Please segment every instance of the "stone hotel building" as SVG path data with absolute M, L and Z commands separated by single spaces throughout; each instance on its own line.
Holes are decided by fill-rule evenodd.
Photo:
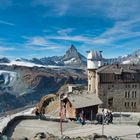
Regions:
M 101 52 L 89 52 L 87 60 L 88 78 L 88 91 L 96 93 L 103 102 L 102 107 L 110 109 L 113 111 L 117 111 L 122 112 L 122 111 L 126 112 L 133 111 L 131 112 L 136 112 L 140 111 L 140 65 L 132 64 L 121 64 L 103 65 Z

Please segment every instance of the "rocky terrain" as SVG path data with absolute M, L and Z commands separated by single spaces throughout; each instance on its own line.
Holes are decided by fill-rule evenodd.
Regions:
M 61 68 L 52 68 L 36 67 L 32 67 L 18 66 L 14 65 L 10 66 L 4 65 L 0 65 L 0 112 L 8 110 L 25 105 L 37 102 L 41 97 L 50 93 L 56 93 L 61 86 L 68 83 L 75 83 L 86 84 L 87 82 L 87 78 L 86 71 L 82 69 Z

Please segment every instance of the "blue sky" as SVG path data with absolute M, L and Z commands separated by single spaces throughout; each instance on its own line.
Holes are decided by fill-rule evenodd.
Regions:
M 93 50 L 103 50 L 103 57 L 116 57 L 122 55 L 128 54 L 140 48 L 140 0 L 0 0 L 0 57 L 6 56 L 7 57 L 13 59 L 21 57 L 28 58 L 50 56 L 58 55 L 59 56 L 64 54 L 71 44 L 74 44 L 77 48 L 79 52 L 86 56 L 86 51 Z

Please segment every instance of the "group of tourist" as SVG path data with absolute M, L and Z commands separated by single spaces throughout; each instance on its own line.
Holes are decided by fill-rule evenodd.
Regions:
M 77 120 L 77 121 L 83 125 L 84 125 L 86 120 L 86 116 L 83 110 L 79 113 Z
M 98 124 L 104 124 L 102 123 L 106 124 L 113 123 L 113 115 L 111 111 L 107 111 L 106 113 L 102 112 L 103 113 L 97 113 L 96 115 L 96 119 Z M 86 122 L 86 116 L 84 112 L 85 111 L 81 111 L 78 115 L 77 120 L 77 122 L 81 123 L 83 126 Z
M 97 113 L 96 118 L 97 122 L 99 123 L 97 124 L 102 124 L 102 123 L 106 124 L 113 123 L 113 115 L 111 111 L 107 111 L 106 113 L 102 112 L 103 113 Z

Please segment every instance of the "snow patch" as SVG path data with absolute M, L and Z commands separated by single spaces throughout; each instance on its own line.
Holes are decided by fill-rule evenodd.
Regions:
M 76 59 L 74 58 L 69 59 L 71 60 L 64 61 L 64 64 L 69 64 L 73 62 L 76 62 Z
M 123 61 L 122 64 L 128 64 L 132 61 L 129 60 L 125 60 L 127 61 Z
M 3 75 L 4 77 L 4 84 L 9 84 L 14 82 L 17 78 L 17 73 L 15 72 L 10 71 L 6 71 L 0 70 L 0 75 Z
M 6 65 L 10 66 L 15 65 L 19 66 L 32 67 L 36 67 L 34 66 L 38 67 L 51 68 L 55 68 L 64 67 L 62 66 L 48 65 L 46 66 L 33 63 L 24 61 L 13 61 L 9 63 L 0 63 L 0 65 Z
M 24 115 L 31 115 L 32 111 L 36 108 L 29 108 L 25 110 L 15 114 L 4 116 L 0 117 L 0 131 L 1 133 L 3 129 L 7 124 L 10 120 L 17 116 Z

